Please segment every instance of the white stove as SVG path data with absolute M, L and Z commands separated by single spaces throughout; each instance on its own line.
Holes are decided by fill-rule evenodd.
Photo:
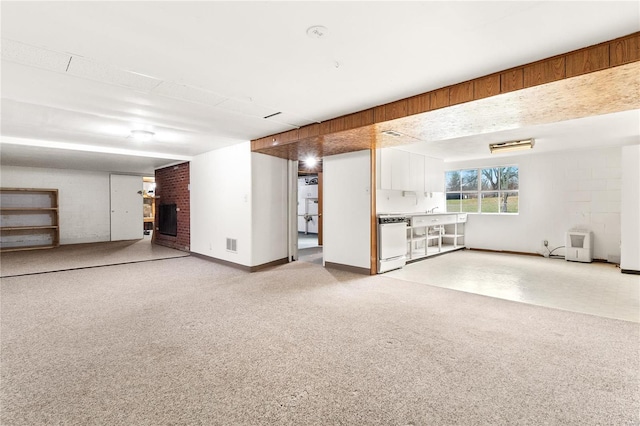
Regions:
M 408 218 L 403 214 L 386 213 L 378 215 L 378 273 L 382 273 L 403 267 L 406 263 L 407 243 L 407 232 Z

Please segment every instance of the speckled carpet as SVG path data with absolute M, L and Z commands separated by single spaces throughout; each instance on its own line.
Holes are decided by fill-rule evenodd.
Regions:
M 380 276 L 363 276 L 324 268 L 310 262 L 296 262 L 251 274 L 193 257 L 1 279 L 1 363 L 0 424 L 5 425 L 537 425 L 636 425 L 640 420 L 640 352 L 638 324 L 512 302 Z
M 0 277 L 4 277 L 33 274 L 119 264 L 141 262 L 178 257 L 189 256 L 189 253 L 158 245 L 152 244 L 149 238 L 139 240 L 90 243 L 65 245 L 51 249 L 24 251 L 6 252 L 0 254 Z

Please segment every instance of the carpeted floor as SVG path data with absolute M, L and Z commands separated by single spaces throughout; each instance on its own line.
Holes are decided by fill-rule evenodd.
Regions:
M 0 277 L 6 277 L 93 267 L 99 266 L 141 262 L 178 257 L 188 256 L 189 253 L 153 244 L 148 237 L 140 240 L 63 245 L 54 249 L 7 252 L 0 254 Z
M 310 262 L 297 262 L 250 274 L 193 257 L 1 279 L 1 401 L 0 421 L 1 425 L 327 425 L 634 425 L 640 422 L 639 357 L 639 324 L 534 306 L 379 276 L 363 276 L 327 269 Z

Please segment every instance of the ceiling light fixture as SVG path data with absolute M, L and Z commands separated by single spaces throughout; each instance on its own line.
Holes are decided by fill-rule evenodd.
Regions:
M 312 168 L 316 166 L 318 162 L 317 158 L 310 156 L 304 160 L 304 162 L 307 168 Z
M 131 137 L 136 140 L 145 142 L 149 141 L 154 137 L 155 133 L 150 131 L 142 130 L 132 130 L 131 133 Z
M 532 139 L 524 140 L 505 142 L 499 143 L 489 144 L 490 151 L 492 154 L 495 153 L 515 151 L 528 149 L 532 149 L 535 143 L 533 138 Z
M 403 134 L 394 130 L 385 130 L 387 131 L 382 131 L 383 134 L 395 137 L 399 137 L 404 136 Z

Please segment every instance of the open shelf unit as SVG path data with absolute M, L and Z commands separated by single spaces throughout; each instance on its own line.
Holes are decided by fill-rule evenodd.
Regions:
M 50 248 L 59 246 L 58 189 L 10 188 L 0 188 L 0 252 Z
M 433 215 L 412 216 L 410 225 L 407 229 L 407 259 L 411 261 L 459 249 L 464 247 L 464 228 L 467 218 L 467 214 L 439 214 Z

